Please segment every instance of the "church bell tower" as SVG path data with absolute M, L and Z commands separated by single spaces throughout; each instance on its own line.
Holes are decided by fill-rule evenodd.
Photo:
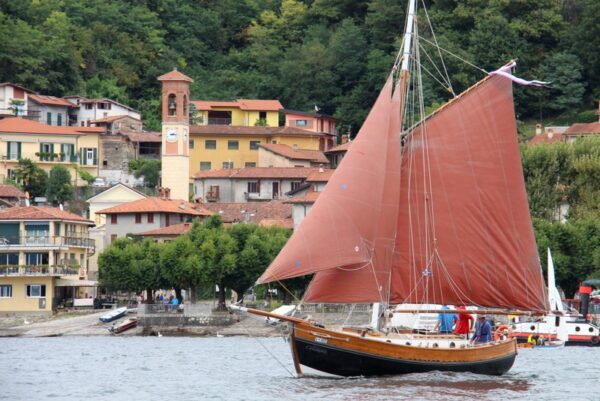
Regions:
M 162 187 L 169 188 L 172 199 L 189 200 L 189 183 L 190 179 L 189 156 L 189 93 L 190 85 L 194 80 L 175 69 L 170 72 L 159 77 L 158 80 L 162 82 L 162 146 L 161 156 L 162 174 Z

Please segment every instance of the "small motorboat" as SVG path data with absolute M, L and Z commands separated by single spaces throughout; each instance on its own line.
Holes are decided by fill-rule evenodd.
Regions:
M 109 330 L 110 332 L 114 334 L 118 334 L 128 330 L 137 326 L 138 322 L 139 321 L 135 318 L 129 318 L 117 325 L 113 325 Z
M 565 341 L 561 340 L 549 340 L 541 342 L 534 341 L 530 341 L 523 343 L 518 343 L 519 348 L 541 349 L 558 348 L 563 348 L 565 345 Z
M 122 317 L 127 313 L 127 307 L 120 307 L 122 308 L 115 309 L 110 311 L 110 312 L 103 315 L 99 318 L 99 320 L 105 323 L 107 323 L 113 321 Z

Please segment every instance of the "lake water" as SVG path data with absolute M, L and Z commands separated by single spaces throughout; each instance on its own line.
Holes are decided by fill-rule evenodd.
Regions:
M 477 400 L 600 401 L 600 348 L 568 347 L 563 349 L 521 350 L 511 371 L 504 376 L 494 377 L 460 373 L 431 373 L 379 378 L 330 379 L 318 378 L 293 378 L 290 374 L 293 368 L 288 344 L 280 338 L 223 337 L 219 338 L 177 337 L 97 337 L 0 338 L 0 400 L 177 400 L 344 400 Z

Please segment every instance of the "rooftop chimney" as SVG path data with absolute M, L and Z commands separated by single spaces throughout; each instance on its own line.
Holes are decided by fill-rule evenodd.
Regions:
M 348 136 L 345 134 L 344 133 L 341 137 L 341 144 L 343 144 L 347 142 L 348 142 Z
M 62 212 L 64 210 L 63 205 L 64 204 L 59 204 L 59 208 Z
M 542 125 L 539 123 L 537 123 L 535 127 L 535 133 L 536 137 L 537 135 L 541 135 L 542 133 Z

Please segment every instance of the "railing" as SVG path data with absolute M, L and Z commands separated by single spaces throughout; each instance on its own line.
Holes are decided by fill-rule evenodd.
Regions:
M 95 252 L 95 240 L 93 239 L 83 237 L 61 236 L 45 236 L 35 235 L 31 236 L 25 235 L 27 236 L 15 237 L 0 237 L 0 249 L 8 249 L 20 247 L 40 247 L 67 246 L 88 248 L 90 251 Z
M 266 200 L 277 199 L 272 194 L 268 193 L 250 192 L 251 193 L 245 192 L 244 191 L 245 199 L 248 200 Z
M 184 307 L 183 305 L 163 304 L 142 304 L 138 306 L 138 313 L 142 312 L 142 314 L 167 313 L 183 312 Z
M 206 195 L 206 200 L 209 202 L 215 202 L 219 200 L 219 194 L 215 192 L 208 192 Z
M 208 118 L 208 125 L 231 125 L 232 121 L 232 119 L 230 118 Z
M 64 266 L 35 265 L 34 265 L 5 265 L 0 267 L 0 276 L 36 276 L 59 275 L 81 275 L 81 268 L 71 268 Z

